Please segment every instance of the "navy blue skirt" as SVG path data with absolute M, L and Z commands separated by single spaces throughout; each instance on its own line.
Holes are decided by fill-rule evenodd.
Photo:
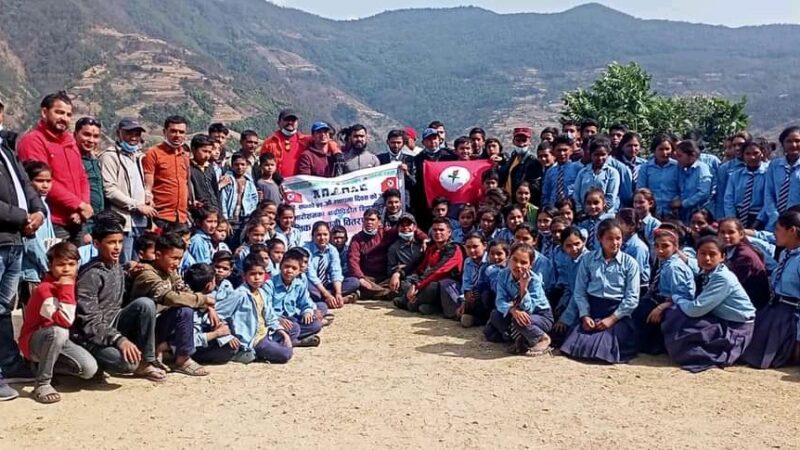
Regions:
M 734 364 L 741 356 L 749 344 L 753 334 L 754 322 L 743 323 L 726 321 L 710 314 L 697 318 L 688 317 L 676 304 L 665 311 L 662 327 L 667 352 L 672 360 L 686 370 L 695 373 L 716 367 L 722 368 Z
M 637 354 L 637 335 L 635 325 L 630 317 L 621 318 L 612 328 L 602 331 L 585 331 L 580 320 L 569 332 L 560 349 L 563 353 L 577 359 L 594 360 L 613 364 L 631 361 Z M 619 301 L 609 300 L 598 297 L 588 296 L 591 318 L 597 322 L 609 316 L 619 307 Z
M 796 313 L 796 307 L 782 302 L 777 302 L 763 308 L 757 312 L 752 340 L 742 357 L 743 362 L 753 367 L 762 369 L 773 368 L 778 368 L 788 364 L 792 356 L 796 343 L 796 336 L 798 328 L 798 321 Z
M 649 295 L 640 296 L 640 301 L 632 316 L 634 323 L 637 328 L 638 338 L 638 348 L 639 352 L 653 355 L 663 354 L 665 351 L 663 333 L 662 335 L 660 324 L 651 324 L 647 322 L 648 315 L 659 305 L 658 299 L 654 299 Z

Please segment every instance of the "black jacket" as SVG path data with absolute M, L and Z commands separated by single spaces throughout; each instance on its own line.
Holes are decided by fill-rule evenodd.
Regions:
M 535 205 L 540 206 L 541 202 L 542 188 L 544 171 L 543 167 L 533 153 L 527 152 L 512 169 L 512 166 L 519 157 L 513 155 L 509 157 L 505 164 L 499 167 L 500 183 L 501 188 L 504 190 L 510 177 L 512 191 L 508 193 L 514 198 L 514 194 L 517 188 L 523 181 L 527 181 L 531 186 L 531 197 L 530 202 Z
M 220 210 L 220 197 L 219 182 L 214 171 L 210 166 L 203 170 L 192 161 L 190 164 L 190 182 L 194 201 L 201 201 L 206 208 L 212 208 L 218 211 Z
M 409 174 L 404 177 L 405 186 L 405 190 L 410 192 L 414 187 L 416 183 L 416 169 L 413 155 L 406 153 L 404 148 L 397 157 L 393 157 L 388 151 L 377 155 L 379 162 L 383 165 L 392 162 L 398 162 L 407 166 Z
M 99 258 L 95 258 L 80 269 L 76 289 L 77 304 L 76 317 L 71 330 L 72 340 L 82 344 L 91 344 L 101 347 L 113 346 L 122 335 L 115 326 L 114 322 L 122 307 L 125 283 L 125 275 L 120 264 L 109 266 L 102 262 Z
M 4 130 L 0 130 L 0 139 L 12 152 L 16 152 L 16 144 L 18 136 L 18 133 L 6 129 L 2 129 Z
M 46 216 L 46 210 L 39 195 L 35 190 L 15 154 L 3 142 L 0 149 L 7 158 L 0 157 L 0 247 L 11 245 L 22 245 L 22 229 L 27 223 L 27 215 L 40 212 Z M 27 203 L 28 212 L 17 206 L 17 194 L 12 180 L 10 171 L 14 171 L 22 185 Z M 10 161 L 13 167 L 6 167 L 6 158 Z
M 425 193 L 423 167 L 425 161 L 431 161 L 435 162 L 444 161 L 455 161 L 459 159 L 450 149 L 444 148 L 435 153 L 431 154 L 424 150 L 414 157 L 414 166 L 416 182 L 411 192 L 411 207 L 416 217 L 420 228 L 426 230 L 429 228 L 432 219 L 431 208 L 429 208 Z

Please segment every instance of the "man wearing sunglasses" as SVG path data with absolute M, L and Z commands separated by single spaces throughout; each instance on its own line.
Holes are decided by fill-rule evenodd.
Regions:
M 68 240 L 77 246 L 82 246 L 83 226 L 94 214 L 90 201 L 90 185 L 76 141 L 69 130 L 73 113 L 73 105 L 66 92 L 61 91 L 47 96 L 41 101 L 40 120 L 34 128 L 21 137 L 17 145 L 18 156 L 21 161 L 39 161 L 48 164 L 52 171 L 53 184 L 47 199 L 56 236 L 61 239 Z

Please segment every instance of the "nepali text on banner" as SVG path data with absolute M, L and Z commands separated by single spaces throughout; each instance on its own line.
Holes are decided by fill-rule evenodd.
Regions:
M 338 177 L 330 178 L 303 175 L 288 177 L 283 181 L 285 201 L 295 207 L 296 217 L 296 227 L 302 231 L 302 238 L 305 243 L 312 240 L 311 229 L 314 222 L 325 221 L 332 227 L 340 225 L 346 229 L 349 238 L 362 230 L 362 220 L 364 211 L 382 204 L 381 193 L 392 188 L 397 189 L 404 195 L 404 178 L 399 171 L 399 163 L 391 163 L 376 167 L 355 171 Z

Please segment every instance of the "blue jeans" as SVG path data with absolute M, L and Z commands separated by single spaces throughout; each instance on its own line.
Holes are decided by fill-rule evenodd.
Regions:
M 4 368 L 9 368 L 21 362 L 20 352 L 15 340 L 11 314 L 14 309 L 19 282 L 21 277 L 23 246 L 18 245 L 0 247 L 0 375 Z
M 132 227 L 131 231 L 126 233 L 123 242 L 123 250 L 120 259 L 120 264 L 124 264 L 130 261 L 138 261 L 138 255 L 134 251 L 134 245 L 136 240 L 146 231 L 146 227 Z

